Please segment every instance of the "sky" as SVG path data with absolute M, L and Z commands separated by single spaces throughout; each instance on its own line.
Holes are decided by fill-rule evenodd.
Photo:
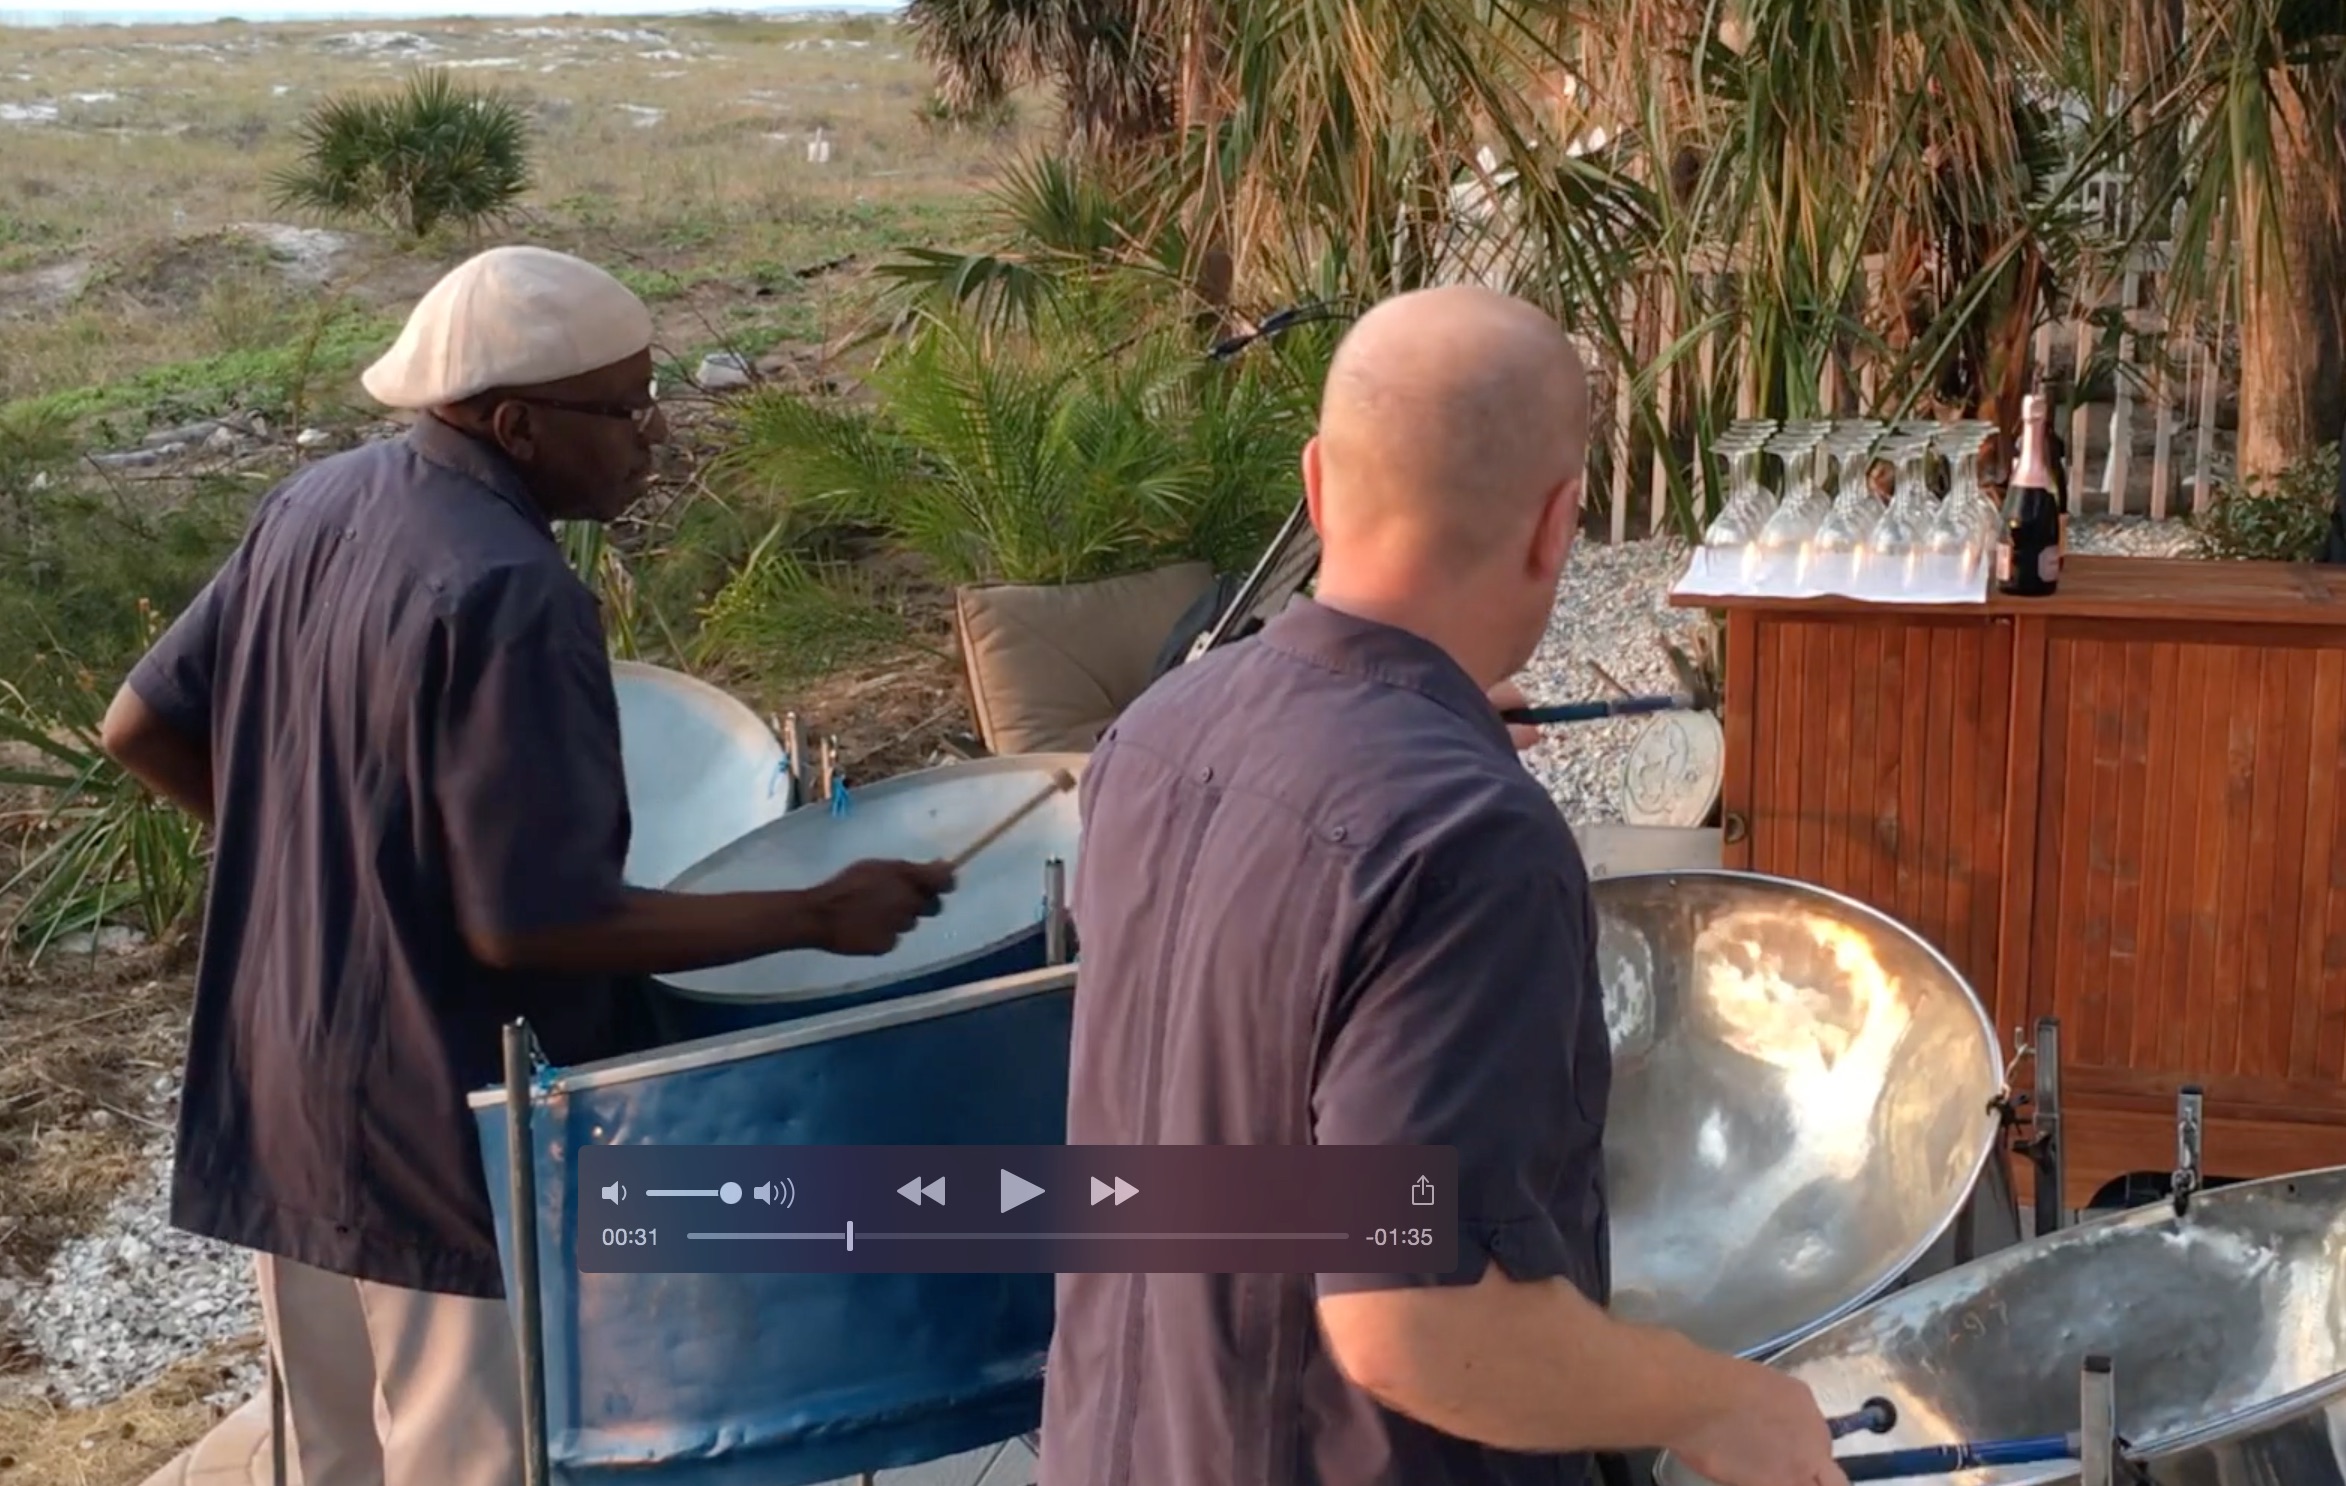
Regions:
M 458 17 L 533 18 L 560 15 L 640 16 L 731 11 L 892 11 L 901 7 L 896 0 L 810 0 L 806 3 L 714 3 L 710 0 L 453 0 L 453 4 L 430 0 L 208 0 L 129 0 L 129 4 L 92 0 L 60 7 L 13 7 L 0 0 L 0 25 L 200 23 L 232 17 L 249 21 L 336 19 L 414 19 Z

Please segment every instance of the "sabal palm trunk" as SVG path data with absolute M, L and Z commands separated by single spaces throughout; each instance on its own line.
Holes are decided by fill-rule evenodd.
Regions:
M 2346 437 L 2346 178 L 2346 62 L 2276 75 L 2274 90 L 2272 201 L 2279 253 L 2248 252 L 2242 256 L 2241 378 L 2238 463 L 2242 478 L 2278 473 L 2319 445 Z M 2249 186 L 2245 220 L 2254 221 L 2262 206 Z

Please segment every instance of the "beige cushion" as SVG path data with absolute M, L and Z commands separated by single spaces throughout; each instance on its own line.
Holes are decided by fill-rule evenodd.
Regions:
M 1110 722 L 1149 684 L 1158 653 L 1175 624 L 1213 580 L 1210 564 L 1182 563 L 1150 572 L 1073 585 L 983 585 L 960 588 L 956 595 L 956 625 L 972 704 L 982 740 L 992 754 L 1090 750 Z

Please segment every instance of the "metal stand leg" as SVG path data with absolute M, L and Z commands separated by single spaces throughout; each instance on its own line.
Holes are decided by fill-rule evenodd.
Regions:
M 2062 1129 L 2063 1107 L 2059 1019 L 2049 1017 L 2038 1020 L 2031 1049 L 2034 1060 L 2033 1088 L 2029 1097 L 2029 1136 L 2018 1148 L 2034 1168 L 2033 1232 L 2039 1238 L 2065 1227 L 2066 1172 Z
M 519 1366 L 523 1417 L 523 1486 L 546 1486 L 548 1471 L 543 1369 L 542 1297 L 538 1279 L 538 1242 L 530 1084 L 529 1032 L 525 1021 L 517 1020 L 504 1027 L 503 1054 L 508 1126 L 509 1199 L 514 1249 L 513 1276 L 516 1295 Z
M 1045 862 L 1045 952 L 1046 964 L 1055 966 L 1067 963 L 1069 955 L 1070 924 L 1066 901 L 1065 866 L 1061 859 L 1052 856 Z
M 267 1380 L 270 1408 L 270 1440 L 271 1486 L 287 1486 L 286 1403 L 283 1378 L 278 1368 L 274 1348 L 266 1349 L 268 1367 Z
M 2179 1091 L 2177 1117 L 2177 1166 L 2173 1174 L 2171 1186 L 2173 1210 L 2178 1220 L 2187 1216 L 2191 1202 L 2203 1184 L 2202 1156 L 2203 1112 L 2203 1093 L 2198 1085 L 2186 1085 Z
M 2096 1355 L 2085 1358 L 2080 1377 L 2080 1423 L 2079 1456 L 2081 1464 L 2079 1486 L 2121 1486 L 2120 1451 L 2116 1428 L 2114 1373 L 2110 1357 Z

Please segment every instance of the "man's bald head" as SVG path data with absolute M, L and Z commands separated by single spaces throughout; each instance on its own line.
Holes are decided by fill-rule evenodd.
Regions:
M 1358 321 L 1337 350 L 1326 381 L 1317 440 L 1320 522 L 1327 545 L 1412 543 L 1453 563 L 1473 563 L 1515 540 L 1535 521 L 1546 498 L 1585 469 L 1589 412 L 1586 375 L 1576 348 L 1553 319 L 1527 302 L 1478 287 L 1456 286 L 1408 293 L 1383 302 Z
M 1589 422 L 1587 377 L 1575 347 L 1551 318 L 1523 301 L 1472 286 L 1409 293 L 1384 302 L 1359 321 L 1339 346 L 1326 382 L 1319 428 L 1305 455 L 1305 484 L 1322 551 L 1316 595 L 1321 603 L 1410 631 L 1437 644 L 1487 687 L 1527 662 L 1547 627 L 1579 516 Z

